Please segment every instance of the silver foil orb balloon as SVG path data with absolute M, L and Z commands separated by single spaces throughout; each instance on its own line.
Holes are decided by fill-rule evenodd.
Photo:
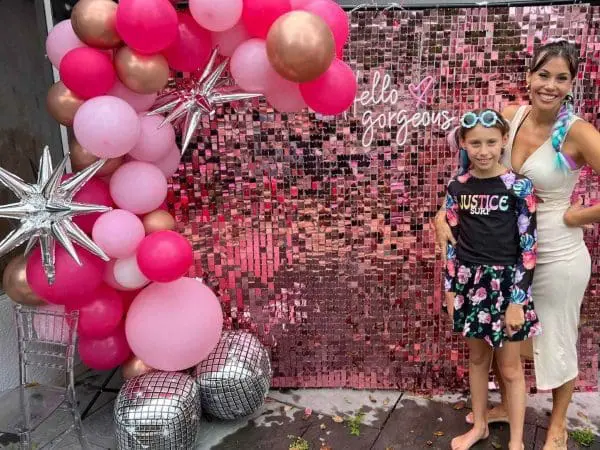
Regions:
M 190 375 L 177 372 L 153 372 L 128 379 L 119 392 L 114 409 L 114 420 L 116 428 L 117 448 L 124 450 L 159 450 L 192 449 L 200 426 L 201 404 L 198 386 Z
M 208 357 L 195 368 L 194 374 L 200 387 L 203 411 L 215 417 L 223 419 L 234 419 L 249 415 L 255 411 L 263 404 L 268 392 L 272 378 L 270 358 L 267 350 L 254 335 L 241 331 L 225 331 L 215 349 Z

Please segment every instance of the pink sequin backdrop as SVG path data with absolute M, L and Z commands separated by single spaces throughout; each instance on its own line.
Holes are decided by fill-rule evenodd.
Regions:
M 272 351 L 275 387 L 324 387 L 395 388 L 428 394 L 466 387 L 467 355 L 461 337 L 450 334 L 448 321 L 440 310 L 440 264 L 435 255 L 431 220 L 441 202 L 445 184 L 455 168 L 455 155 L 446 147 L 446 130 L 464 109 L 526 101 L 524 77 L 531 50 L 540 41 L 565 37 L 582 45 L 584 56 L 575 94 L 580 114 L 598 124 L 598 60 L 600 52 L 600 8 L 580 4 L 573 6 L 367 11 L 351 12 L 352 32 L 344 57 L 359 74 L 359 91 L 355 107 L 341 118 L 324 118 L 309 114 L 286 115 L 274 112 L 263 102 L 220 109 L 212 122 L 206 118 L 173 182 L 169 200 L 179 220 L 180 229 L 193 242 L 196 263 L 191 275 L 203 277 L 219 294 L 230 327 L 253 330 Z M 583 309 L 580 350 L 582 389 L 596 389 L 600 327 L 598 228 L 585 234 L 593 257 L 593 275 Z M 580 188 L 588 201 L 597 201 L 600 191 L 597 177 L 585 173 Z

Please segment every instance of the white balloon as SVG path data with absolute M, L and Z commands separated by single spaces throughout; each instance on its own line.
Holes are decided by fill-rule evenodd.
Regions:
M 150 282 L 142 273 L 137 263 L 136 255 L 134 255 L 129 257 L 117 260 L 114 265 L 113 272 L 114 277 L 117 282 L 124 287 L 130 289 L 138 289 L 144 286 Z

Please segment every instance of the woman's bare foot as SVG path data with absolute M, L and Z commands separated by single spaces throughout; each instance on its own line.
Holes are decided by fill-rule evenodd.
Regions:
M 487 439 L 489 435 L 489 431 L 487 427 L 483 429 L 478 429 L 473 427 L 470 431 L 462 435 L 456 437 L 452 439 L 451 444 L 452 450 L 468 450 L 474 445 L 481 440 Z
M 544 445 L 543 450 L 567 450 L 568 433 L 565 427 L 550 427 L 548 430 L 545 444 Z
M 523 443 L 519 443 L 512 445 L 514 444 L 509 443 L 508 448 L 508 450 L 525 450 L 525 447 Z
M 500 404 L 488 410 L 488 424 L 497 423 L 509 423 L 509 422 L 506 410 L 503 404 Z M 473 425 L 473 414 L 471 411 L 465 418 L 466 422 Z

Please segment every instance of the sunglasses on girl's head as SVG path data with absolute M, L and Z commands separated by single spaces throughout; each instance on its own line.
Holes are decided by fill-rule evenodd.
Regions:
M 468 112 L 463 115 L 461 119 L 461 123 L 462 127 L 467 128 L 473 128 L 479 123 L 483 126 L 487 128 L 495 126 L 499 119 L 499 118 L 495 111 L 491 110 L 485 110 L 478 115 L 473 112 Z

